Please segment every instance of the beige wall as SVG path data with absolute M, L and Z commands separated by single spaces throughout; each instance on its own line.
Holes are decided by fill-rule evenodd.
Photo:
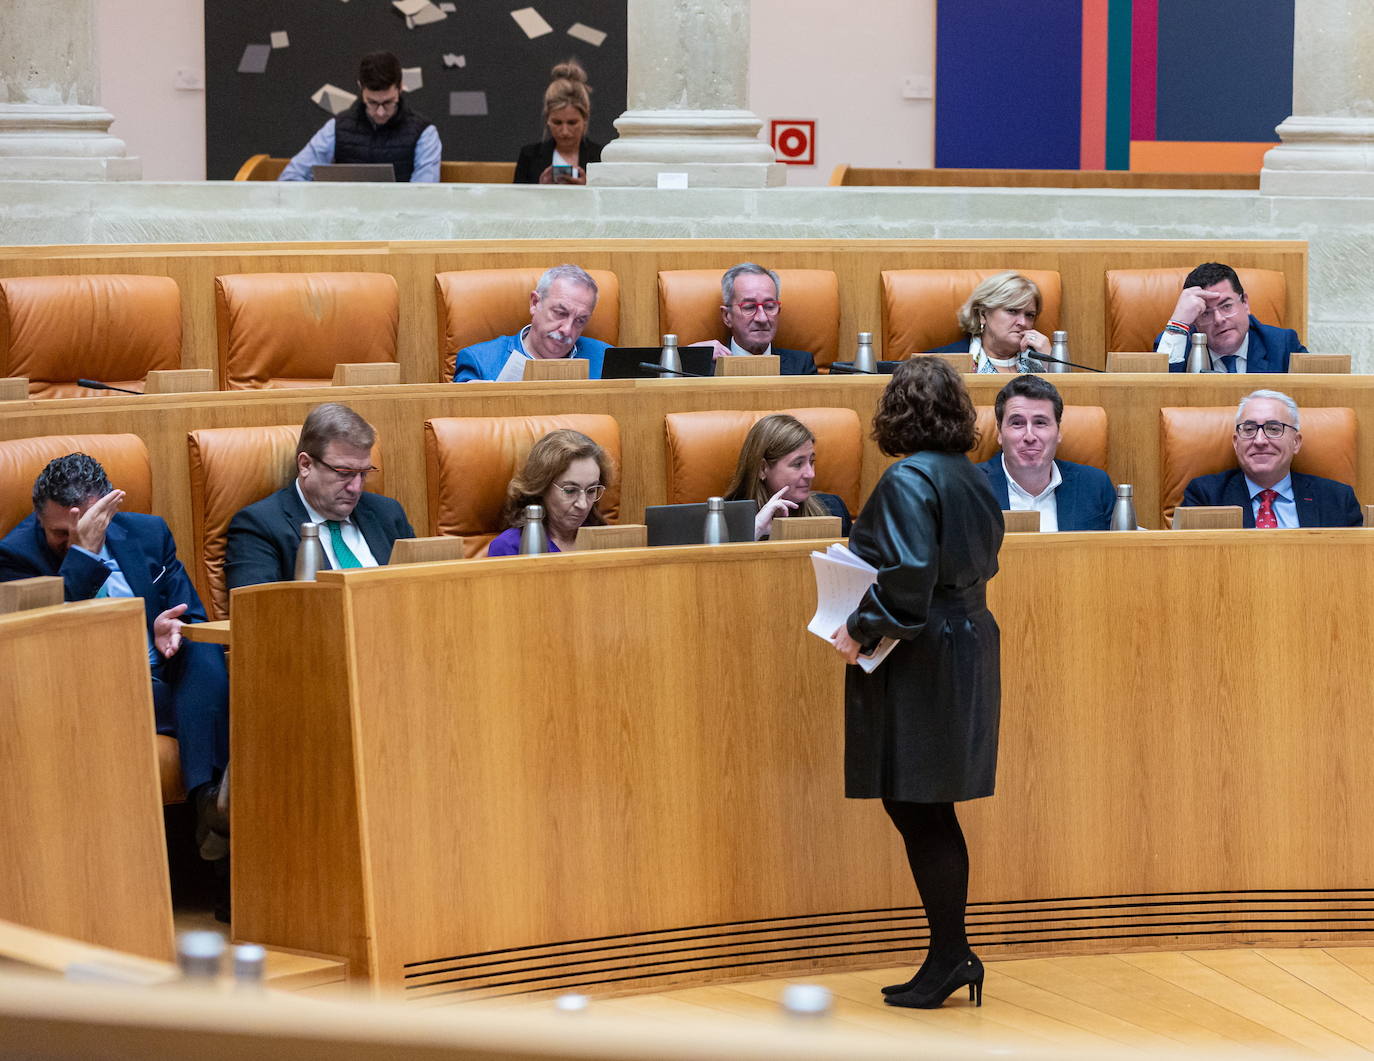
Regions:
M 142 158 L 144 180 L 204 180 L 205 91 L 183 91 L 173 87 L 178 68 L 195 72 L 204 84 L 204 37 L 202 0 L 97 0 L 97 50 L 102 104 L 116 117 L 110 133 L 124 140 L 130 154 Z

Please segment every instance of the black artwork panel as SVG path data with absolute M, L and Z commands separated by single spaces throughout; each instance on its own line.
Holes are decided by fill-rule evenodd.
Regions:
M 553 64 L 575 56 L 587 71 L 592 93 L 591 139 L 604 144 L 614 137 L 613 122 L 626 107 L 626 1 L 618 0 L 455 0 L 456 10 L 441 21 L 411 30 L 386 0 L 205 0 L 207 169 L 209 179 L 230 179 L 248 156 L 261 153 L 287 158 L 297 152 L 330 116 L 309 97 L 326 82 L 355 93 L 358 60 L 369 51 L 392 50 L 406 67 L 421 66 L 425 85 L 409 97 L 411 105 L 439 127 L 445 161 L 514 161 L 521 146 L 542 137 L 542 97 Z M 272 50 L 263 75 L 237 72 L 246 45 L 269 43 L 272 31 L 286 31 L 290 46 Z M 486 116 L 450 117 L 449 92 L 486 91 L 489 112 Z M 530 40 L 509 12 L 532 5 L 553 28 L 553 32 Z M 566 34 L 577 21 L 608 34 L 599 48 Z M 445 52 L 466 56 L 464 68 L 449 68 L 442 63 Z

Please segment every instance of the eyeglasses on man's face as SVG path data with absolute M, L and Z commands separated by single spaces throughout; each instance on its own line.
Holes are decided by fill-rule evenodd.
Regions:
M 1226 320 L 1236 315 L 1242 307 L 1242 303 L 1234 298 L 1227 298 L 1218 304 L 1200 313 L 1196 319 L 1195 323 L 1204 324 L 1214 320 Z
M 369 476 L 378 471 L 377 467 L 370 465 L 364 468 L 351 468 L 339 467 L 328 463 L 318 458 L 313 458 L 314 463 L 326 469 L 342 482 L 350 481 L 356 477 L 360 477 L 365 483 Z
M 1236 425 L 1235 432 L 1241 439 L 1253 439 L 1262 430 L 1266 437 L 1272 439 L 1279 439 L 1283 437 L 1285 430 L 1291 430 L 1297 433 L 1298 429 L 1292 425 L 1276 420 L 1271 420 L 1260 423 L 1249 419 Z
M 554 486 L 568 503 L 575 503 L 579 496 L 584 496 L 589 503 L 594 504 L 605 494 L 605 485 L 598 484 L 583 488 L 574 484 L 566 483 L 559 483 Z
M 780 308 L 780 301 L 775 299 L 761 301 L 749 300 L 735 303 L 735 307 L 745 315 L 752 316 L 761 309 L 768 317 L 776 314 Z

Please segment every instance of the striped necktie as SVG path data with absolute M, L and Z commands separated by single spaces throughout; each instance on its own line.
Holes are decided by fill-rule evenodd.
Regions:
M 340 521 L 327 521 L 330 534 L 334 555 L 338 568 L 343 569 L 360 568 L 362 564 L 357 557 L 343 540 Z

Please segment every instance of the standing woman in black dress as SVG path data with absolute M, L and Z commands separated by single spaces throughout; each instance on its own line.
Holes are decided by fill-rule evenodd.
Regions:
M 885 636 L 899 639 L 896 648 L 870 675 L 853 665 L 846 670 L 846 795 L 851 798 L 879 798 L 901 836 L 929 924 L 930 938 L 925 962 L 909 982 L 882 989 L 890 1005 L 933 1009 L 963 985 L 981 1005 L 983 966 L 969 947 L 965 929 L 969 860 L 954 802 L 990 796 L 994 789 L 1000 703 L 1000 642 L 998 625 L 986 606 L 985 588 L 995 573 L 1004 527 L 999 505 L 980 470 L 965 455 L 976 443 L 974 406 L 958 374 L 939 358 L 917 357 L 899 364 L 880 400 L 872 434 L 885 454 L 904 457 L 887 469 L 855 522 L 849 542 L 852 551 L 878 569 L 877 580 L 833 638 L 837 649 L 850 665 Z
M 551 81 L 545 92 L 543 109 L 546 137 L 539 142 L 521 147 L 512 183 L 567 184 L 585 185 L 587 163 L 600 162 L 602 146 L 586 138 L 590 114 L 590 92 L 585 71 L 574 58 L 552 67 Z

